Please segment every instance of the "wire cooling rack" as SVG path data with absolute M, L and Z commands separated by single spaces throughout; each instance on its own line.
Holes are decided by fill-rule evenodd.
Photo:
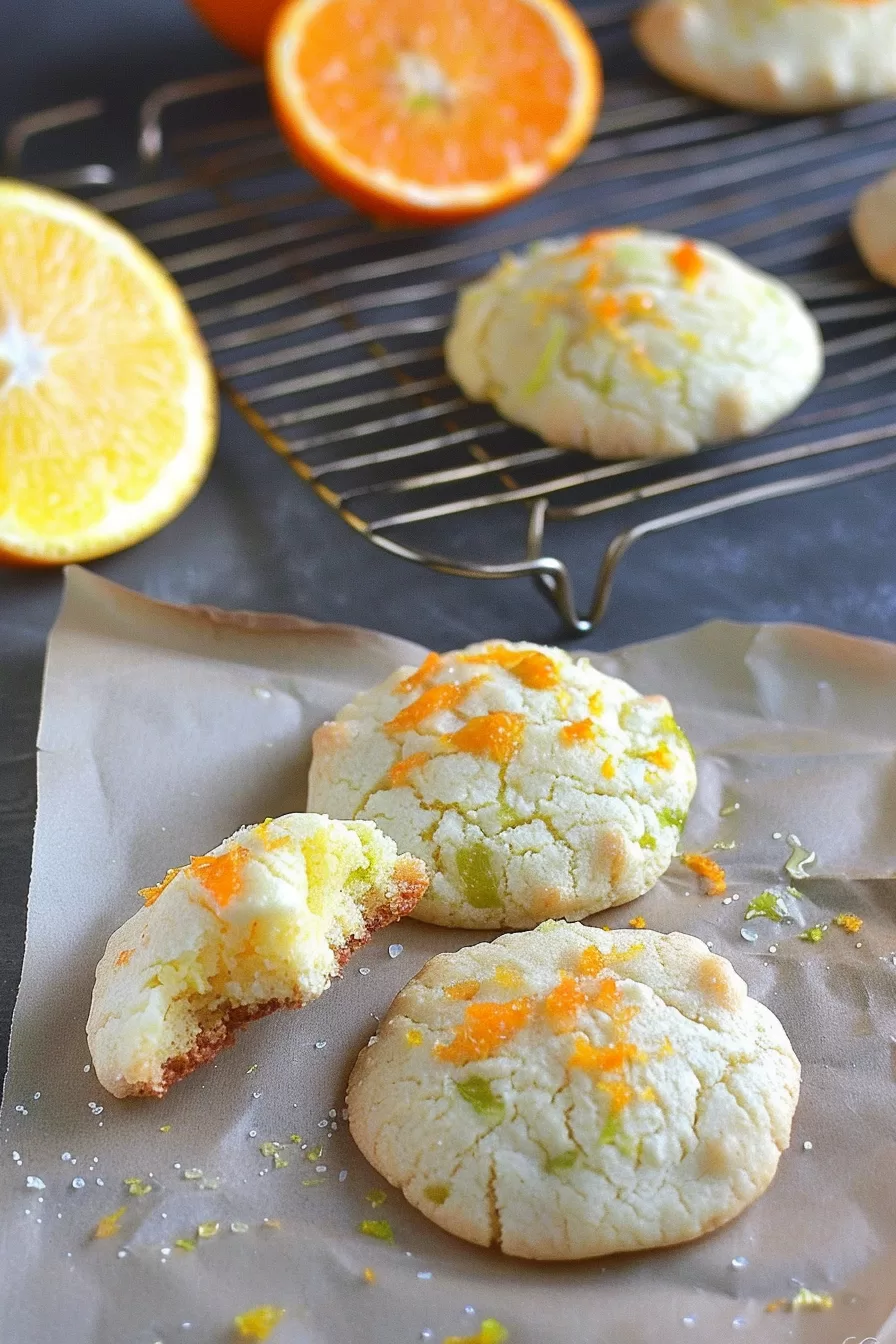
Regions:
M 210 345 L 223 389 L 262 437 L 347 524 L 384 550 L 440 571 L 472 578 L 534 578 L 572 632 L 588 632 L 605 611 L 617 565 L 638 538 L 762 501 L 848 481 L 896 466 L 896 293 L 870 280 L 845 233 L 849 207 L 860 187 L 896 162 L 896 104 L 881 102 L 830 115 L 781 120 L 732 111 L 681 93 L 650 74 L 631 50 L 627 20 L 631 6 L 605 1 L 582 12 L 601 48 L 609 80 L 598 133 L 576 163 L 536 198 L 485 222 L 438 232 L 380 230 L 334 199 L 292 162 L 267 114 L 261 77 L 254 70 L 238 70 L 163 86 L 144 103 L 137 140 L 113 163 L 83 163 L 85 133 L 104 112 L 91 98 L 24 118 L 11 127 L 5 142 L 7 170 L 79 193 L 129 227 L 158 255 L 182 286 Z M 787 280 L 811 306 L 824 331 L 828 372 L 812 399 L 771 433 L 704 451 L 699 458 L 601 463 L 580 453 L 554 449 L 461 396 L 444 371 L 441 347 L 458 286 L 479 275 L 505 250 L 548 236 L 631 222 L 712 239 Z M 604 531 L 593 597 L 580 611 L 568 568 L 553 552 L 561 527 L 585 519 L 598 537 L 597 516 L 608 515 L 619 530 Z M 682 538 L 682 545 L 699 546 L 699 530 Z

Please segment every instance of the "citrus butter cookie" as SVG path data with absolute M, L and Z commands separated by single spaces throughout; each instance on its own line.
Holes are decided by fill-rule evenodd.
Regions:
M 300 1007 L 321 995 L 356 947 L 366 944 L 373 931 L 409 913 L 427 885 L 425 871 L 418 859 L 397 855 L 396 845 L 368 822 L 346 824 L 321 816 L 291 814 L 240 831 L 205 856 L 193 858 L 188 866 L 170 871 L 161 884 L 143 891 L 145 906 L 111 936 L 98 969 L 86 1034 L 99 1083 L 115 1096 L 163 1095 L 173 1083 L 219 1052 L 245 1023 L 286 1007 Z
M 430 654 L 418 669 L 401 668 L 375 689 L 361 694 L 314 734 L 308 805 L 332 814 L 374 820 L 397 844 L 425 861 L 432 877 L 429 891 L 413 913 L 426 922 L 467 928 L 532 927 L 551 915 L 576 919 L 637 898 L 652 886 L 670 863 L 697 781 L 692 753 L 663 696 L 641 696 L 623 681 L 599 673 L 586 658 L 573 659 L 559 649 L 494 641 L 443 655 Z
M 718 246 L 664 234 L 621 228 L 537 244 L 523 257 L 508 256 L 481 280 L 462 290 L 445 348 L 448 370 L 471 400 L 492 402 L 506 418 L 535 431 L 553 446 L 582 449 L 603 458 L 689 454 L 707 443 L 760 432 L 804 400 L 821 375 L 823 359 L 819 328 L 797 295 L 785 284 L 749 266 Z
M 697 1238 L 731 1220 L 767 1188 L 788 1145 L 801 1069 L 781 1024 L 766 1007 L 751 999 L 729 962 L 689 935 L 623 931 L 613 933 L 554 921 L 533 930 L 433 958 L 396 998 L 371 1043 L 361 1052 L 348 1086 L 350 1132 L 367 1160 L 435 1224 L 468 1241 L 532 1259 L 571 1259 L 669 1245 Z
M 635 16 L 632 35 L 647 61 L 674 82 L 728 104 L 771 113 L 817 111 L 890 96 L 896 93 L 896 0 L 752 0 L 654 0 Z
M 896 169 L 871 183 L 858 195 L 851 216 L 851 230 L 854 241 L 866 265 L 874 276 L 892 285 L 896 285 Z

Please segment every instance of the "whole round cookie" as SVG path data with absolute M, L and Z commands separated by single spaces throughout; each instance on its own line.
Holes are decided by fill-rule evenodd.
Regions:
M 374 690 L 361 694 L 314 734 L 308 806 L 346 817 L 372 820 L 401 847 L 424 861 L 431 875 L 430 889 L 413 913 L 426 922 L 472 928 L 530 928 L 548 917 L 580 918 L 636 898 L 652 886 L 670 863 L 697 781 L 692 753 L 663 696 L 641 696 L 623 681 L 599 673 L 586 658 L 573 659 L 559 649 L 494 641 L 443 655 L 430 654 L 419 669 L 401 668 Z
M 896 168 L 865 188 L 856 199 L 851 216 L 850 224 L 852 236 L 865 264 L 874 276 L 892 285 L 896 285 Z
M 538 433 L 553 446 L 582 449 L 602 458 L 687 454 L 711 442 L 759 432 L 797 407 L 820 378 L 824 359 L 818 326 L 796 294 L 785 284 L 749 266 L 719 246 L 632 228 L 593 232 L 577 238 L 539 243 L 522 257 L 508 256 L 481 280 L 462 290 L 445 346 L 448 369 L 470 399 L 491 401 L 505 417 Z
M 896 0 L 745 0 L 653 0 L 634 17 L 633 36 L 646 60 L 674 82 L 730 105 L 773 113 L 818 111 L 891 96 L 896 92 Z
M 680 1243 L 701 1236 L 735 1217 L 767 1188 L 788 1145 L 801 1068 L 781 1025 L 768 1009 L 752 999 L 729 963 L 686 934 L 599 930 L 553 921 L 537 929 L 433 958 L 403 990 L 354 1066 L 348 1089 L 349 1128 L 367 1160 L 435 1224 L 468 1241 L 532 1259 L 571 1259 Z

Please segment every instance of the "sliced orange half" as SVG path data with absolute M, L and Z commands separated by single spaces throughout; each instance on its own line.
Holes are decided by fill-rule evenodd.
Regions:
M 217 426 L 217 395 L 214 376 L 193 319 L 172 279 L 130 234 L 94 210 L 60 194 L 0 178 L 0 559 L 37 564 L 90 559 L 123 548 L 155 531 L 181 511 L 203 482 L 213 453 Z
M 266 71 L 274 110 L 286 138 L 297 158 L 337 193 L 376 217 L 406 223 L 448 223 L 493 211 L 533 192 L 581 151 L 591 134 L 599 109 L 602 86 L 598 53 L 581 21 L 565 0 L 288 0 L 276 15 L 269 39 Z

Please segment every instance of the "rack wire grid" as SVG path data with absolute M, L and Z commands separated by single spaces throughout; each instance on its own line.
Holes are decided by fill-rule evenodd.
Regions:
M 162 86 L 143 103 L 138 136 L 114 163 L 84 163 L 85 141 L 102 129 L 103 106 L 92 98 L 22 118 L 5 138 L 7 170 L 77 192 L 140 236 L 178 280 L 207 338 L 224 391 L 270 446 L 348 525 L 388 552 L 446 573 L 481 579 L 533 578 L 573 633 L 586 633 L 602 618 L 619 561 L 638 538 L 762 501 L 846 482 L 896 466 L 896 346 L 896 294 L 868 277 L 847 237 L 847 215 L 858 189 L 896 161 L 896 104 L 875 103 L 832 114 L 783 119 L 732 111 L 680 92 L 646 71 L 627 36 L 631 5 L 605 0 L 582 11 L 609 71 L 604 109 L 595 137 L 576 162 L 535 198 L 484 222 L 435 232 L 382 230 L 346 208 L 292 162 L 267 113 L 261 74 L 246 68 Z M 824 332 L 827 370 L 819 389 L 797 413 L 765 435 L 703 451 L 698 458 L 609 462 L 551 447 L 464 398 L 445 373 L 441 346 L 459 285 L 484 272 L 503 252 L 542 237 L 628 223 L 713 239 L 788 281 L 810 305 Z M 607 517 L 591 604 L 579 610 L 569 569 L 547 546 L 563 525 L 583 519 L 598 538 L 598 517 Z

